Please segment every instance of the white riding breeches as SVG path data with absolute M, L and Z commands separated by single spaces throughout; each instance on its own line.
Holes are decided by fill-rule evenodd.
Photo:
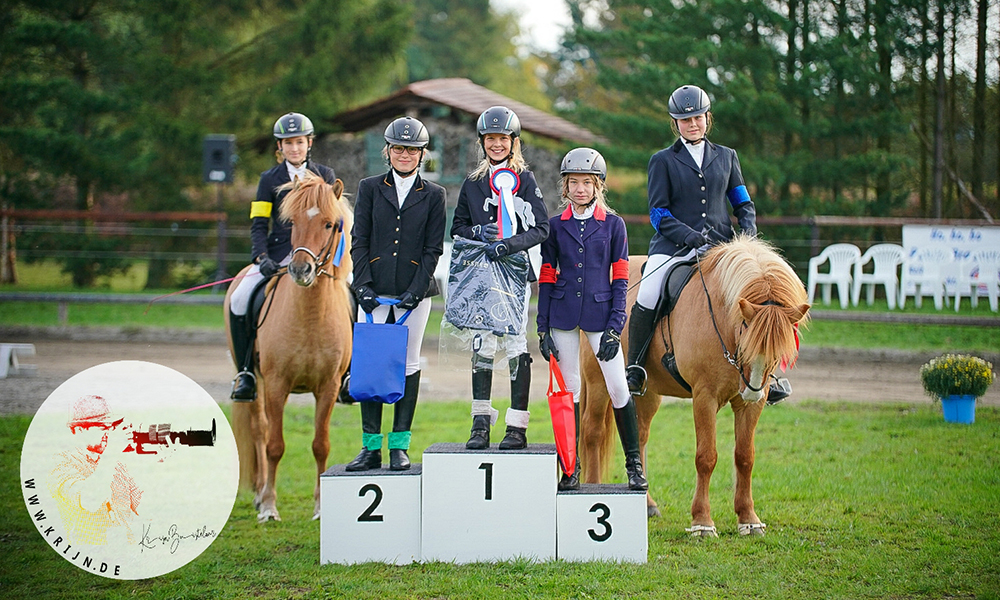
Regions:
M 684 254 L 673 256 L 662 254 L 654 254 L 649 256 L 645 265 L 636 300 L 638 304 L 647 309 L 655 309 L 663 289 L 663 280 L 674 264 L 692 259 L 697 251 L 693 249 Z
M 551 329 L 550 334 L 560 358 L 558 362 L 568 390 L 572 392 L 575 403 L 579 403 L 581 387 L 579 352 L 580 341 L 579 328 L 571 331 Z M 620 349 L 610 361 L 597 361 L 601 369 L 614 408 L 623 408 L 630 398 L 626 377 L 624 353 Z M 603 332 L 583 332 L 595 354 L 599 349 Z
M 260 274 L 259 265 L 254 264 L 240 281 L 230 298 L 230 311 L 237 316 L 242 316 L 246 315 L 252 293 L 259 283 L 264 280 L 264 276 Z M 291 260 L 290 255 L 279 263 L 279 266 L 287 266 Z
M 432 303 L 431 298 L 424 298 L 411 313 L 403 324 L 408 330 L 408 336 L 405 374 L 408 376 L 420 370 L 420 359 L 422 342 Z M 394 310 L 395 320 L 401 318 L 405 311 L 390 305 L 380 305 L 372 313 L 373 321 L 377 323 L 385 323 L 390 310 Z M 358 306 L 358 322 L 364 322 L 366 319 L 364 311 Z

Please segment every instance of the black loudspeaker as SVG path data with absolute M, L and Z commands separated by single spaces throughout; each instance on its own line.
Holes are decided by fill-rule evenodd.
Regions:
M 234 166 L 237 159 L 236 150 L 236 136 L 232 134 L 210 134 L 205 136 L 203 144 L 203 178 L 205 183 L 232 183 Z

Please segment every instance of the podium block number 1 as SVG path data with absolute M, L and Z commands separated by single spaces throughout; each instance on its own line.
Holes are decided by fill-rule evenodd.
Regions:
M 493 463 L 483 462 L 485 463 L 480 464 L 479 469 L 485 471 L 485 500 L 488 501 L 492 500 L 493 472 Z

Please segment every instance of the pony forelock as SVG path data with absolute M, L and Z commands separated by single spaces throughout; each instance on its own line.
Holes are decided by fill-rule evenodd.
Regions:
M 339 198 L 334 195 L 333 187 L 322 179 L 308 171 L 303 178 L 294 183 L 285 184 L 278 189 L 290 190 L 282 201 L 280 209 L 280 218 L 285 221 L 290 220 L 293 216 L 313 209 L 318 210 L 320 215 L 332 221 L 339 221 L 343 216 L 343 209 Z

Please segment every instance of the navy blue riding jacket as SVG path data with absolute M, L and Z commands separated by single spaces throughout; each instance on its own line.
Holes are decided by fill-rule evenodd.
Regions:
M 251 236 L 252 246 L 251 261 L 255 262 L 265 252 L 273 261 L 280 262 L 291 252 L 291 225 L 279 219 L 281 201 L 287 195 L 288 189 L 277 193 L 276 188 L 291 182 L 285 160 L 261 174 L 255 201 L 251 204 Z M 335 172 L 332 168 L 309 161 L 306 166 L 308 170 L 321 177 L 329 184 L 333 184 L 336 180 Z

